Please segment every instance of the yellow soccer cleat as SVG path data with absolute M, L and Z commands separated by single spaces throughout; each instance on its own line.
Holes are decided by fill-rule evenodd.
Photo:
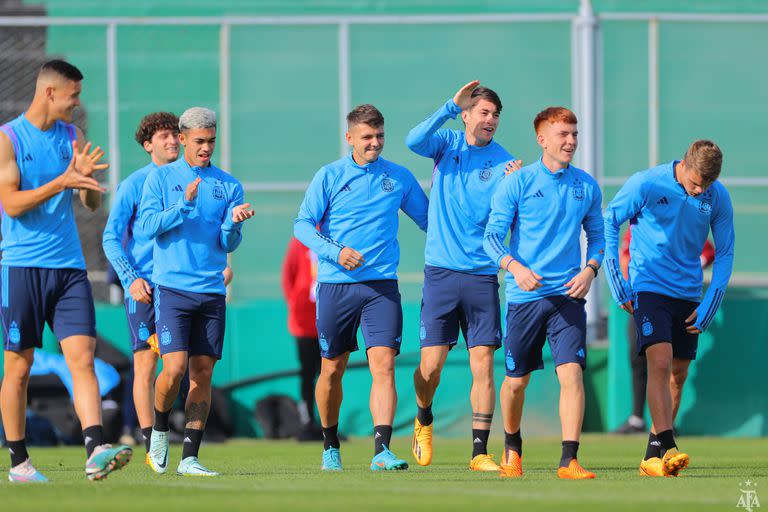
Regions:
M 653 457 L 646 460 L 641 461 L 639 469 L 639 473 L 641 476 L 656 477 L 673 476 L 677 475 L 665 475 L 663 470 L 663 466 L 661 458 L 657 457 Z
M 418 464 L 422 466 L 427 466 L 431 464 L 433 451 L 432 447 L 433 425 L 423 426 L 419 421 L 417 417 L 414 422 L 414 432 L 412 446 L 412 452 Z
M 484 454 L 479 454 L 471 460 L 469 465 L 469 469 L 473 471 L 494 472 L 498 472 L 500 468 L 493 460 L 492 455 Z
M 501 477 L 510 478 L 517 478 L 523 476 L 522 463 L 520 455 L 516 452 L 512 450 L 508 450 L 509 455 L 507 458 L 507 453 L 503 454 L 501 462 L 499 466 L 499 472 Z
M 145 460 L 145 464 L 151 468 L 152 466 L 150 460 L 150 458 L 149 453 L 146 453 Z
M 677 476 L 679 472 L 686 468 L 689 464 L 690 459 L 688 454 L 682 453 L 676 448 L 670 448 L 665 453 L 662 459 L 663 472 L 665 476 Z
M 151 351 L 157 355 L 160 356 L 160 352 L 158 342 L 158 338 L 156 333 L 154 334 L 153 334 L 148 338 L 146 342 L 149 346 Z
M 572 459 L 567 467 L 559 467 L 557 473 L 558 477 L 562 479 L 572 479 L 576 480 L 587 479 L 592 479 L 596 478 L 595 473 L 588 471 L 581 466 L 576 459 Z

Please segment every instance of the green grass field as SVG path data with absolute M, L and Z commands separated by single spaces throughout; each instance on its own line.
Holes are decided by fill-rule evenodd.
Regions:
M 467 440 L 436 439 L 434 463 L 425 469 L 414 464 L 406 472 L 372 473 L 368 468 L 373 443 L 368 439 L 356 439 L 342 444 L 343 473 L 331 474 L 320 473 L 320 446 L 289 442 L 238 440 L 221 445 L 203 445 L 200 460 L 224 475 L 211 479 L 180 477 L 173 473 L 158 476 L 143 464 L 144 448 L 138 447 L 135 459 L 122 471 L 113 474 L 104 482 L 88 482 L 84 476 L 82 448 L 33 449 L 32 455 L 37 467 L 53 481 L 49 485 L 27 486 L 12 485 L 5 481 L 0 484 L 0 511 L 120 510 L 144 511 L 201 510 L 220 512 L 235 510 L 328 510 L 332 511 L 399 510 L 441 511 L 446 510 L 513 510 L 517 511 L 564 510 L 650 510 L 661 506 L 668 510 L 734 510 L 741 495 L 742 482 L 748 479 L 757 483 L 758 498 L 763 489 L 768 500 L 768 439 L 681 438 L 680 445 L 691 454 L 692 464 L 679 478 L 640 478 L 636 468 L 644 450 L 644 438 L 589 435 L 583 439 L 579 458 L 583 465 L 599 474 L 593 481 L 558 481 L 555 471 L 559 457 L 559 442 L 554 439 L 533 439 L 524 441 L 524 479 L 501 479 L 495 474 L 474 473 L 466 469 L 470 447 Z M 391 449 L 412 463 L 409 438 L 396 438 Z M 175 470 L 181 446 L 172 446 L 170 466 Z M 499 454 L 501 440 L 492 438 L 490 445 Z

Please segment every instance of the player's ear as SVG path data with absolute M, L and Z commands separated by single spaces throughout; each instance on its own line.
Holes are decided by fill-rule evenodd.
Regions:
M 541 133 L 537 133 L 536 136 L 537 143 L 543 148 L 544 148 L 544 138 L 542 134 Z
M 151 153 L 152 149 L 152 146 L 151 141 L 144 141 L 142 145 L 143 145 L 143 147 L 147 153 Z
M 352 138 L 349 130 L 348 129 L 345 133 L 345 138 L 348 144 L 351 145 L 352 145 Z
M 186 137 L 184 132 L 182 130 L 179 134 L 179 143 L 185 146 L 186 144 Z

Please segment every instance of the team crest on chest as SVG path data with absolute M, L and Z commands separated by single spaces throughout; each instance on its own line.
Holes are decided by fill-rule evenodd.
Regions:
M 394 189 L 394 182 L 393 180 L 389 178 L 387 174 L 385 174 L 381 184 L 382 191 L 386 192 L 388 193 L 393 191 Z
M 480 171 L 479 176 L 480 180 L 484 182 L 486 182 L 491 178 L 492 174 L 492 173 L 491 169 L 485 168 Z
M 225 198 L 225 193 L 224 188 L 221 183 L 222 182 L 218 182 L 214 187 L 212 192 L 214 199 L 219 200 L 224 200 Z
M 583 201 L 585 193 L 583 184 L 582 180 L 577 178 L 573 183 L 572 190 L 572 195 L 575 200 L 579 201 Z
M 711 190 L 708 190 L 701 194 L 698 209 L 700 213 L 706 215 L 710 215 L 712 210 L 712 194 Z

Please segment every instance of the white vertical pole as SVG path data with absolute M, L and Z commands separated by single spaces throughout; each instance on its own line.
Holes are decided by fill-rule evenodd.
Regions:
M 219 38 L 219 110 L 217 122 L 217 140 L 220 151 L 220 167 L 227 172 L 232 172 L 231 165 L 231 114 L 230 105 L 231 101 L 230 94 L 231 73 L 230 52 L 230 25 L 225 22 L 220 25 Z M 229 303 L 233 297 L 233 288 L 230 283 L 226 288 L 226 299 Z M 232 253 L 228 253 L 227 258 L 227 264 L 232 267 Z
M 217 137 L 220 149 L 220 156 L 221 168 L 231 173 L 231 110 L 230 87 L 231 79 L 230 46 L 230 25 L 227 23 L 222 23 L 220 27 L 219 38 L 219 109 Z
M 109 153 L 109 161 L 110 165 L 108 174 L 109 180 L 110 206 L 111 205 L 120 179 L 119 111 L 118 104 L 117 54 L 117 24 L 111 21 L 106 28 L 106 59 L 107 81 L 108 135 Z
M 649 136 L 648 149 L 649 167 L 657 166 L 659 159 L 659 54 L 658 52 L 659 24 L 658 18 L 653 18 L 649 20 L 648 31 L 648 122 Z
M 345 21 L 341 21 L 338 26 L 339 95 L 339 104 L 340 114 L 339 118 L 340 140 L 340 155 L 343 156 L 348 153 L 348 145 L 345 138 L 346 128 L 346 115 L 351 109 L 350 86 L 350 67 L 349 44 L 349 24 Z
M 579 165 L 594 176 L 598 176 L 597 169 L 597 134 L 597 92 L 596 34 L 598 21 L 594 14 L 590 0 L 581 0 L 578 18 L 576 24 L 578 31 L 578 77 L 579 133 Z M 591 288 L 587 298 L 586 308 L 587 316 L 587 339 L 591 342 L 597 339 L 601 318 L 600 287 L 596 281 Z M 582 233 L 582 247 L 584 252 L 586 248 L 585 237 Z

